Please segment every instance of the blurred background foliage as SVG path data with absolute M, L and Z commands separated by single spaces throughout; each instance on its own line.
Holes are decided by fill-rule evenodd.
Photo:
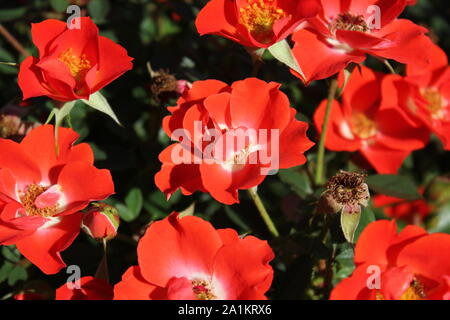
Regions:
M 230 83 L 250 76 L 252 69 L 251 60 L 244 48 L 238 44 L 217 36 L 198 37 L 194 23 L 196 16 L 207 0 L 18 0 L 2 2 L 0 6 L 0 22 L 33 56 L 38 54 L 31 41 L 30 25 L 51 18 L 67 20 L 66 7 L 71 4 L 80 5 L 83 15 L 90 15 L 99 27 L 101 34 L 121 44 L 134 59 L 134 68 L 102 90 L 124 126 L 120 127 L 105 115 L 94 111 L 79 102 L 71 116 L 71 123 L 84 142 L 88 142 L 94 149 L 97 167 L 111 169 L 117 193 L 108 201 L 119 209 L 122 220 L 118 237 L 111 242 L 109 248 L 109 267 L 112 284 L 118 282 L 123 272 L 131 265 L 136 263 L 136 243 L 151 220 L 163 218 L 173 211 L 192 212 L 212 222 L 216 228 L 231 227 L 242 233 L 251 233 L 263 239 L 271 238 L 246 192 L 241 192 L 241 204 L 232 206 L 221 205 L 206 194 L 197 193 L 188 198 L 176 192 L 168 202 L 155 186 L 153 177 L 160 167 L 158 155 L 170 142 L 161 129 L 161 120 L 168 113 L 165 107 L 176 103 L 175 92 L 162 91 L 157 79 L 152 79 L 148 71 L 148 61 L 155 71 L 162 70 L 180 79 L 191 81 L 210 79 L 217 79 Z M 353 250 L 340 233 L 338 218 L 332 219 L 332 235 L 323 245 L 320 233 L 321 222 L 310 227 L 308 223 L 321 190 L 311 185 L 309 177 L 313 168 L 315 155 L 314 149 L 308 153 L 309 162 L 305 166 L 281 171 L 279 175 L 269 176 L 259 188 L 259 192 L 283 236 L 270 242 L 278 255 L 273 264 L 276 273 L 274 283 L 268 295 L 275 299 L 326 299 L 332 286 L 352 273 L 353 267 Z M 416 190 L 420 186 L 428 188 L 435 178 L 449 173 L 450 155 L 444 152 L 438 140 L 433 138 L 427 148 L 415 152 L 405 162 L 394 188 L 386 181 L 375 178 L 371 189 L 394 196 L 399 189 L 411 198 L 419 197 Z M 8 298 L 25 288 L 56 288 L 65 283 L 67 275 L 64 270 L 53 276 L 46 276 L 24 259 L 13 246 L 1 247 L 0 264 L 0 298 Z M 309 122 L 316 106 L 326 97 L 327 81 L 315 82 L 306 88 L 281 65 L 267 55 L 258 77 L 268 81 L 276 81 L 283 84 L 282 89 L 289 97 L 293 106 L 299 111 L 299 119 Z M 406 10 L 403 16 L 429 28 L 431 37 L 448 53 L 450 49 L 450 8 L 447 0 L 419 0 L 417 5 Z M 18 110 L 27 120 L 45 122 L 53 104 L 46 98 L 32 99 L 27 107 L 19 107 L 21 93 L 17 84 L 17 67 L 0 65 L 0 110 Z M 80 265 L 83 276 L 93 275 L 102 256 L 102 246 L 81 233 L 72 246 L 62 254 L 67 264 Z M 433 214 L 422 223 L 431 231 L 450 233 L 450 207 L 446 201 L 433 206 Z M 354 157 L 348 153 L 335 153 L 327 152 L 327 175 L 334 175 L 339 169 L 359 170 Z M 0 61 L 19 63 L 25 58 L 0 36 Z M 369 207 L 363 213 L 357 236 L 367 224 L 376 219 L 386 218 L 382 210 Z M 380 71 L 388 72 L 381 63 L 369 58 L 367 64 Z M 426 201 L 436 201 L 435 193 L 427 192 Z M 317 134 L 312 127 L 308 134 L 316 142 Z M 334 261 L 333 268 L 326 267 L 328 261 Z M 403 66 L 394 64 L 399 72 Z

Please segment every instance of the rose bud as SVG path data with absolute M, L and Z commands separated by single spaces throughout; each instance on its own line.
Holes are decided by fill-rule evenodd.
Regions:
M 321 194 L 316 213 L 329 214 L 341 212 L 341 225 L 344 235 L 348 242 L 353 242 L 354 233 L 359 223 L 360 216 L 362 211 L 361 207 L 367 207 L 370 197 L 368 186 L 365 182 L 366 175 L 352 172 L 348 172 L 341 170 L 338 174 L 329 179 L 325 187 L 325 191 Z
M 82 223 L 82 227 L 85 232 L 93 238 L 99 241 L 104 239 L 108 241 L 114 238 L 117 234 L 117 230 L 120 224 L 120 220 L 117 209 L 111 206 L 104 203 L 93 203 L 87 211 L 84 216 Z

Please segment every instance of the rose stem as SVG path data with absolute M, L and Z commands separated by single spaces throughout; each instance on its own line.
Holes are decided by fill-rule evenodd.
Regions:
M 279 237 L 279 233 L 274 224 L 270 216 L 265 208 L 263 203 L 261 199 L 257 193 L 256 188 L 249 188 L 248 191 L 260 214 L 269 230 L 275 237 Z
M 315 179 L 316 185 L 320 185 L 323 180 L 324 165 L 325 147 L 325 143 L 329 120 L 333 101 L 335 98 L 338 87 L 338 83 L 337 78 L 333 78 L 330 84 L 328 96 L 328 103 L 327 103 L 325 115 L 322 127 L 322 130 L 319 142 L 318 148 L 317 165 Z

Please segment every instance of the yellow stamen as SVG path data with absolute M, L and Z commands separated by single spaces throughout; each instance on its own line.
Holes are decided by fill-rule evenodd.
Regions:
M 59 56 L 59 60 L 65 64 L 66 64 L 69 69 L 72 76 L 78 80 L 82 78 L 89 70 L 91 67 L 90 61 L 87 58 L 85 54 L 83 54 L 80 56 L 74 54 L 72 47 L 62 52 Z
M 421 284 L 418 280 L 413 280 L 410 285 L 403 293 L 400 297 L 399 300 L 423 300 L 427 298 L 427 296 L 422 285 Z M 384 300 L 384 296 L 383 295 L 379 290 L 377 290 L 376 295 L 376 300 Z
M 192 283 L 193 292 L 198 300 L 215 300 L 217 297 L 212 293 L 212 289 L 210 284 L 207 281 L 203 280 L 194 280 L 190 283 Z
M 281 19 L 287 17 L 286 13 L 282 9 L 277 7 L 273 4 L 273 0 L 248 0 L 249 5 L 244 8 L 240 8 L 240 23 L 245 26 L 252 36 L 258 41 L 262 43 L 267 43 L 271 41 L 274 34 L 273 31 L 273 26 L 276 21 Z
M 35 201 L 38 196 L 45 192 L 48 188 L 40 185 L 34 184 L 30 184 L 32 185 L 27 186 L 26 190 L 20 194 L 20 200 L 28 216 L 41 216 L 46 217 L 53 216 L 57 211 L 57 205 L 50 206 L 45 208 L 36 208 Z
M 429 110 L 433 119 L 440 120 L 444 119 L 445 118 L 444 107 L 443 98 L 439 91 L 435 89 L 425 89 L 421 91 L 423 98 L 427 100 L 429 104 L 428 107 Z
M 357 31 L 365 33 L 369 31 L 369 28 L 363 16 L 361 15 L 356 15 L 349 13 L 341 13 L 333 21 L 330 26 L 330 31 L 334 34 L 336 30 L 340 30 Z
M 352 122 L 352 127 L 353 131 L 359 138 L 363 139 L 367 139 L 375 135 L 376 135 L 377 131 L 376 125 L 374 121 L 370 119 L 363 113 L 357 113 L 353 115 Z

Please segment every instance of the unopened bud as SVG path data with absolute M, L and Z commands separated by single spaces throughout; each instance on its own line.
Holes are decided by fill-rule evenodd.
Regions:
M 120 222 L 119 214 L 117 209 L 111 206 L 104 203 L 93 203 L 84 216 L 82 224 L 82 227 L 85 232 L 93 238 L 100 241 L 104 240 L 110 240 L 117 235 L 117 230 L 119 226 Z

